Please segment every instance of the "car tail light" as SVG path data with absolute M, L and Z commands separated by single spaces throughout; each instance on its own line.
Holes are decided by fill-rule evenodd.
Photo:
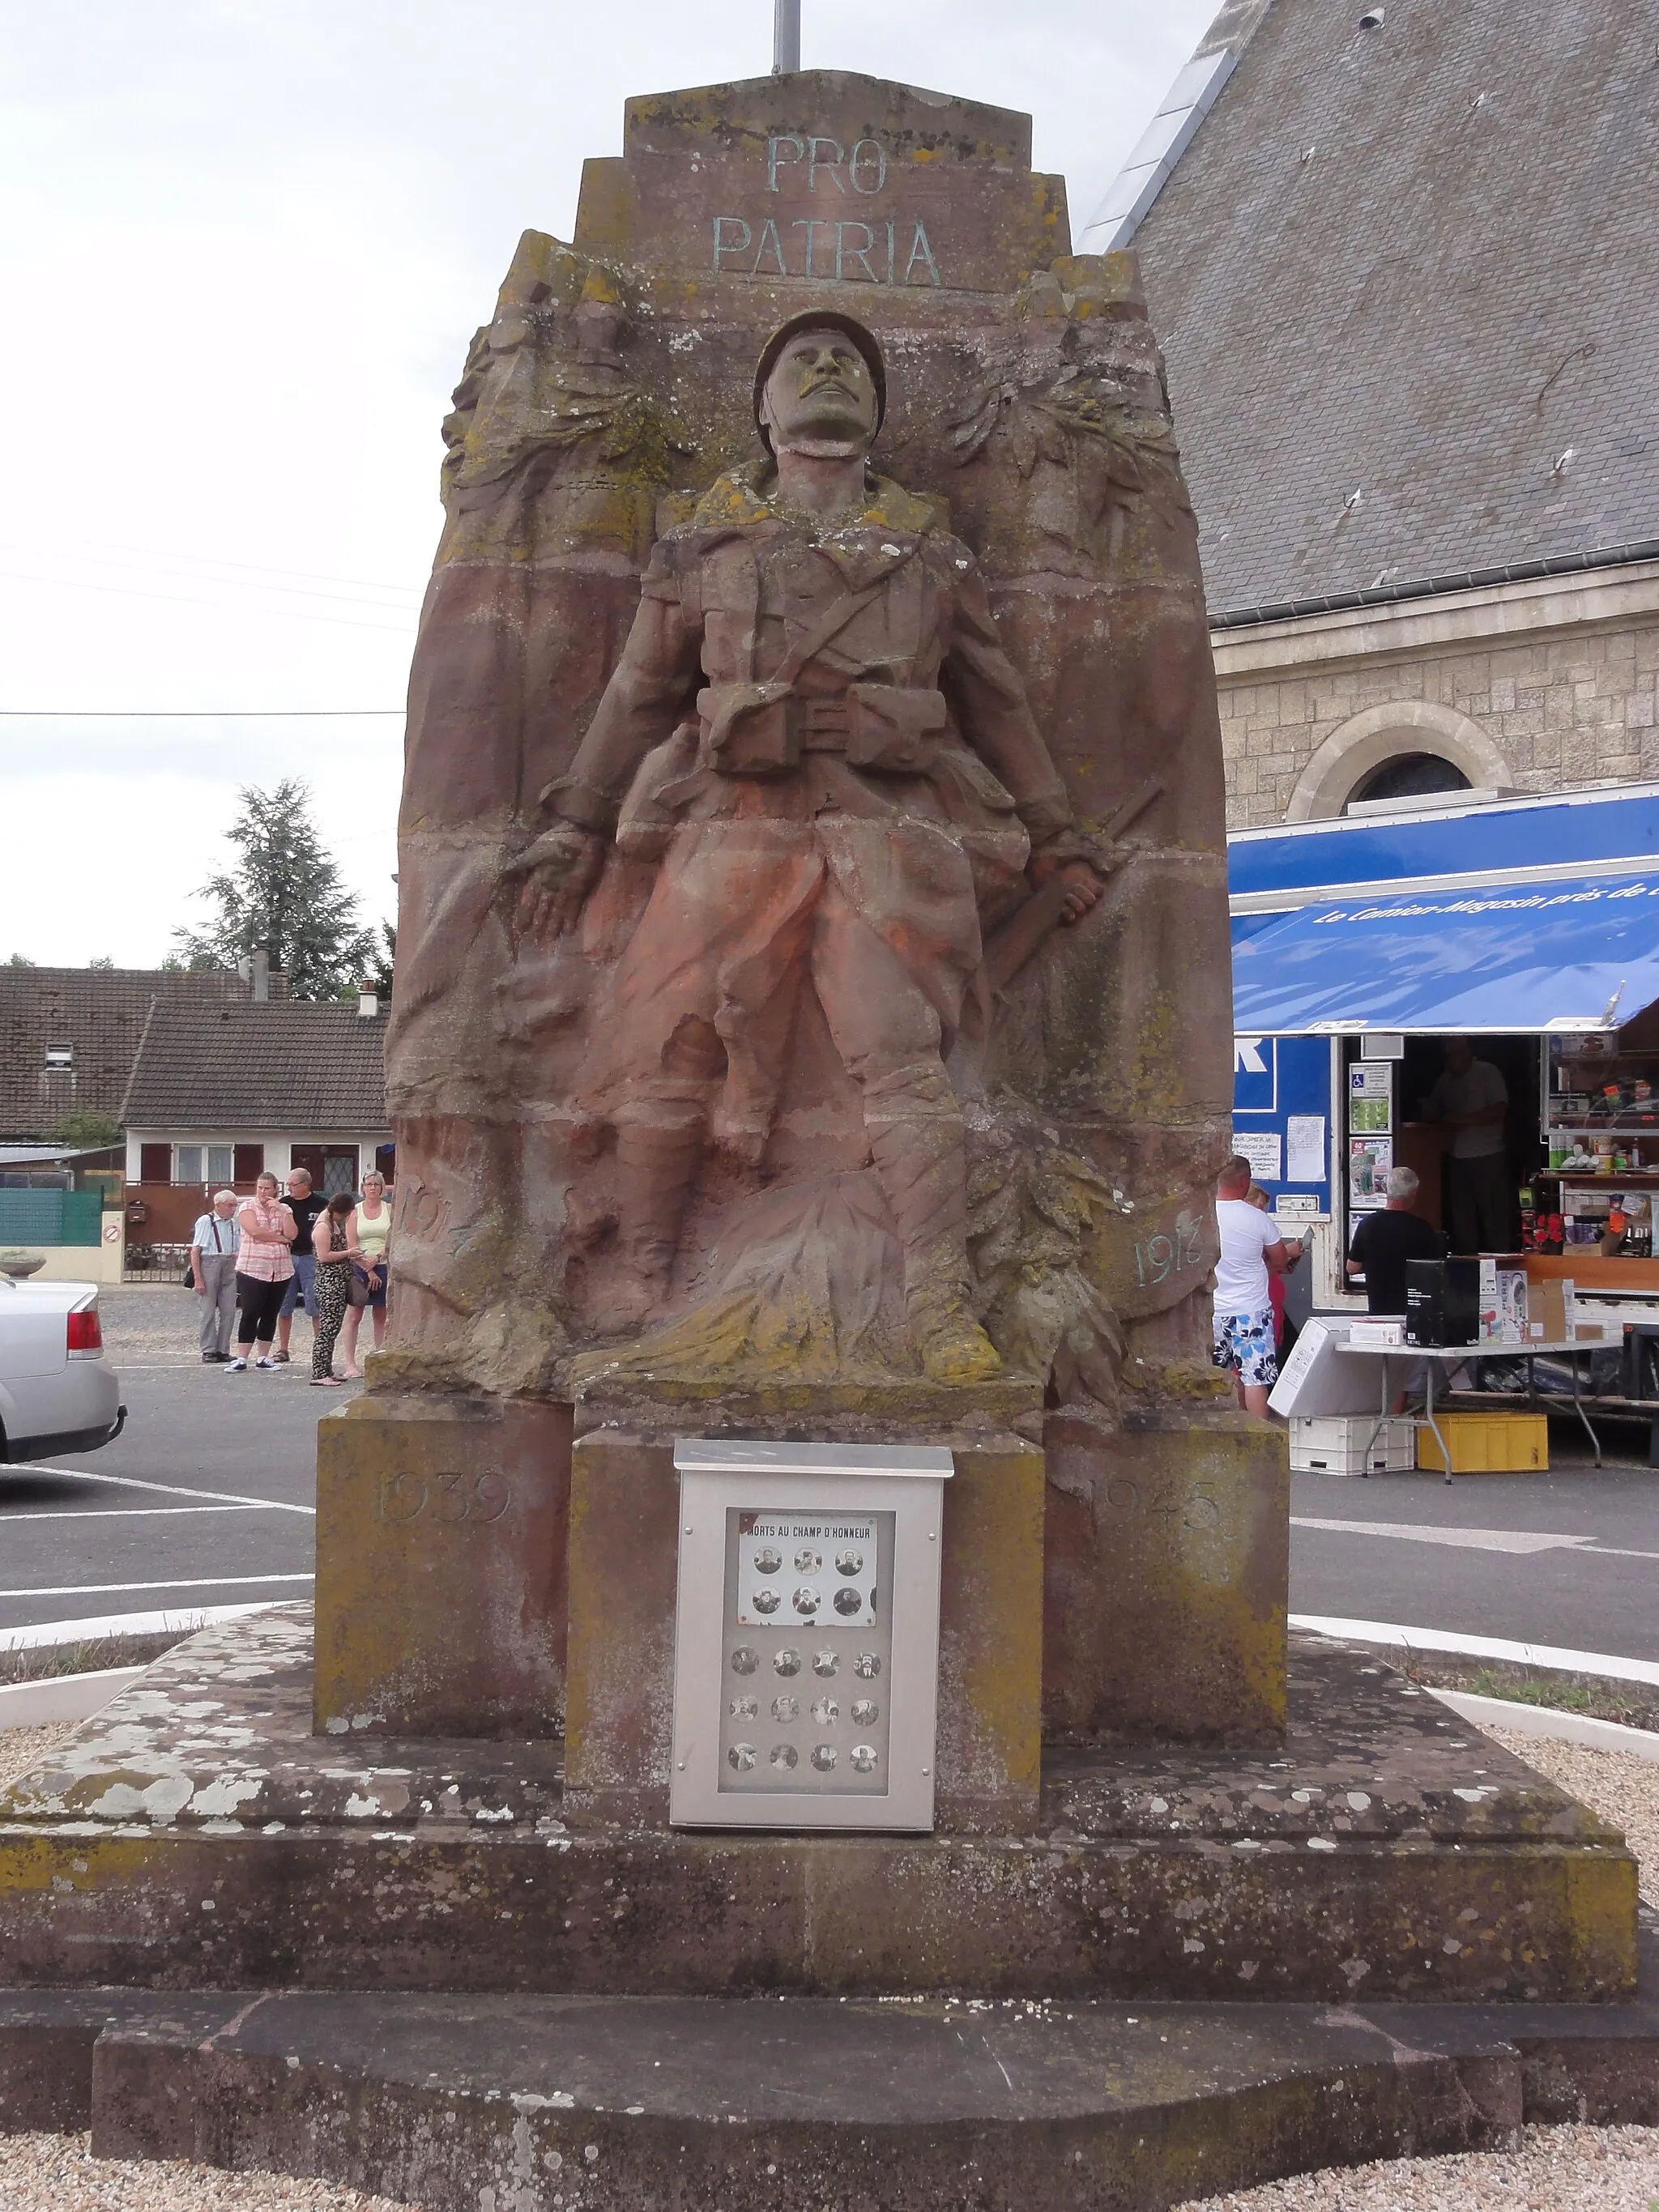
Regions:
M 67 1316 L 67 1351 L 70 1353 L 102 1352 L 103 1343 L 100 1317 L 95 1306 L 70 1312 Z

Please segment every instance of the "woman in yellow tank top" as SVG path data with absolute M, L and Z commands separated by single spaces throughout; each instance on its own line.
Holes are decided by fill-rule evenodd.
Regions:
M 362 1371 L 357 1361 L 357 1340 L 364 1307 L 373 1314 L 373 1349 L 382 1349 L 386 1330 L 391 1215 L 385 1178 L 375 1170 L 362 1178 L 362 1196 L 351 1218 L 349 1242 L 362 1254 L 361 1261 L 354 1262 L 353 1302 L 346 1316 L 343 1338 L 345 1376 L 356 1377 Z

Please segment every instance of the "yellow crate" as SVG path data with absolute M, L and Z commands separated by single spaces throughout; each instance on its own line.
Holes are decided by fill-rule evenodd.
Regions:
M 1548 1470 L 1547 1419 L 1544 1414 L 1468 1412 L 1437 1414 L 1436 1418 L 1450 1452 L 1453 1474 Z M 1417 1465 L 1420 1470 L 1446 1471 L 1433 1431 L 1425 1426 L 1418 1431 Z

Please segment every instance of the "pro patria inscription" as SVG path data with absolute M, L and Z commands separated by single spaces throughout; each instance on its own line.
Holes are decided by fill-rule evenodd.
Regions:
M 768 284 L 814 283 L 902 290 L 1007 293 L 1070 247 L 1061 182 L 1030 173 L 1028 119 L 1000 111 L 841 73 L 816 72 L 799 79 L 715 87 L 629 103 L 623 159 L 587 163 L 575 241 L 578 249 L 609 253 L 689 279 Z
M 848 149 L 830 136 L 773 134 L 766 149 L 766 191 L 777 197 L 802 173 L 809 198 L 823 187 L 825 213 L 780 219 L 777 215 L 716 214 L 713 218 L 712 272 L 780 276 L 830 277 L 841 282 L 943 286 L 944 280 L 924 221 L 915 214 L 872 220 L 836 210 L 835 194 L 846 204 L 856 196 L 872 198 L 884 195 L 890 169 L 888 149 L 879 138 L 862 137 Z

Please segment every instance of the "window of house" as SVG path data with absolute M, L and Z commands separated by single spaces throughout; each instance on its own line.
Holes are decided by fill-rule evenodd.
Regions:
M 71 1043 L 57 1044 L 48 1043 L 45 1048 L 45 1066 L 47 1070 L 73 1071 L 74 1066 L 74 1048 Z
M 216 1145 L 207 1147 L 207 1179 L 217 1187 L 223 1187 L 231 1182 L 234 1171 L 234 1148 L 228 1145 Z
M 180 1145 L 176 1147 L 173 1181 L 179 1183 L 200 1183 L 203 1180 L 203 1147 L 198 1145 L 191 1146 Z

